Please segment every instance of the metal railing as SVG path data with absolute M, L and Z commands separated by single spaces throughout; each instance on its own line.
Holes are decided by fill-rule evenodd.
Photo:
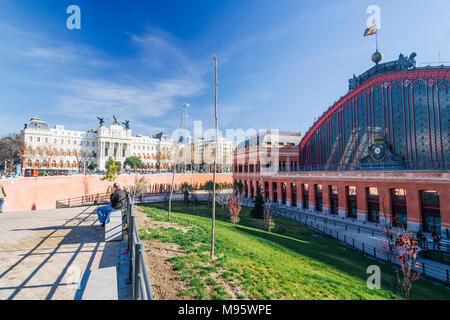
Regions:
M 323 172 L 352 171 L 399 171 L 403 172 L 412 171 L 445 171 L 450 169 L 450 164 L 441 162 L 418 162 L 409 160 L 405 161 L 375 162 L 361 164 L 356 162 L 342 163 L 311 164 L 298 164 L 292 167 L 283 166 L 264 168 L 259 171 L 254 170 L 254 171 L 247 170 L 237 171 L 235 169 L 234 173 L 240 173 L 238 174 L 249 173 L 254 174 L 262 172 L 297 173 L 314 171 Z
M 56 201 L 56 207 L 57 209 L 101 205 L 110 204 L 110 193 L 105 193 L 103 194 L 97 194 L 71 198 L 67 199 L 61 200 Z M 142 204 L 149 203 L 162 202 L 166 201 L 169 197 L 170 192 L 159 192 L 157 193 L 147 193 L 142 195 L 138 195 L 134 196 L 134 203 L 138 203 Z M 199 201 L 208 201 L 209 194 L 205 191 L 200 190 L 193 193 Z M 183 193 L 174 191 L 172 201 L 183 201 L 184 197 Z
M 126 210 L 127 231 L 128 241 L 129 267 L 129 275 L 132 286 L 132 296 L 133 300 L 152 300 L 153 298 L 145 264 L 145 245 L 140 239 L 136 221 L 136 217 L 134 213 L 134 204 L 129 195 L 128 194 Z
M 436 162 L 433 163 L 417 162 L 409 160 L 405 161 L 392 161 L 387 163 L 383 162 L 379 163 L 375 162 L 363 164 L 355 163 L 333 163 L 323 164 L 297 165 L 297 170 L 291 172 L 314 171 L 424 171 L 449 170 L 450 166 L 448 163 Z
M 365 232 L 374 236 L 378 235 L 379 236 L 385 237 L 384 226 L 381 222 L 359 221 L 355 218 L 345 217 L 335 214 L 317 213 L 301 211 L 298 207 L 290 207 L 271 203 L 272 207 L 277 210 L 286 210 L 294 215 L 299 212 L 303 215 L 311 216 L 314 221 L 322 221 L 326 225 L 345 228 L 345 231 L 353 231 L 359 233 Z M 419 242 L 420 248 L 429 251 L 442 255 L 440 258 L 441 262 L 445 263 L 443 257 L 445 255 L 450 255 L 450 241 L 447 239 L 442 240 L 438 249 L 433 249 L 433 242 L 429 236 L 427 236 L 427 241 Z M 253 200 L 243 199 L 243 205 L 253 207 Z M 393 230 L 397 231 L 400 227 L 394 227 Z
M 85 196 L 77 197 L 61 200 L 56 201 L 56 207 L 57 209 L 64 208 L 79 207 L 95 205 L 99 205 L 108 204 L 110 201 L 110 193 L 104 193 L 102 194 L 89 195 Z
M 273 214 L 296 222 L 306 226 L 322 234 L 325 234 L 336 239 L 342 243 L 378 260 L 382 261 L 398 269 L 401 265 L 400 260 L 398 256 L 385 250 L 370 245 L 345 234 L 345 232 L 353 229 L 359 233 L 364 230 L 368 230 L 373 235 L 377 234 L 385 236 L 384 232 L 361 226 L 353 226 L 343 223 L 345 230 L 335 230 L 331 227 L 339 224 L 337 220 L 330 221 L 329 225 L 323 220 L 323 225 L 316 222 L 322 218 L 297 210 L 280 207 L 276 205 L 273 208 Z M 419 273 L 420 277 L 435 281 L 445 286 L 450 287 L 450 267 L 439 266 L 438 263 L 423 261 L 419 258 L 419 263 L 418 267 L 414 267 L 412 270 Z M 252 206 L 252 203 L 245 201 L 242 205 Z

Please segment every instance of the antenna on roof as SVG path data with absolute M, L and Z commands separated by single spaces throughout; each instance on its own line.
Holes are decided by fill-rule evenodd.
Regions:
M 438 53 L 438 60 L 440 64 L 440 51 L 439 40 L 437 41 Z

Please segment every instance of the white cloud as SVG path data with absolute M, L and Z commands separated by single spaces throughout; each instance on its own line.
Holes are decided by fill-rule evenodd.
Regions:
M 58 98 L 58 112 L 73 117 L 92 118 L 93 114 L 104 115 L 115 114 L 123 119 L 136 120 L 143 117 L 148 118 L 153 118 L 160 117 L 167 114 L 171 110 L 175 104 L 175 99 L 179 97 L 189 97 L 201 94 L 204 88 L 203 84 L 192 80 L 186 79 L 165 79 L 156 81 L 152 84 L 147 86 L 131 85 L 125 85 L 110 81 L 100 80 L 76 79 L 67 84 L 63 84 L 60 86 L 65 93 Z
M 177 44 L 177 39 L 162 31 L 148 31 L 141 35 L 130 35 L 130 40 L 138 46 L 136 52 L 124 58 L 113 57 L 97 48 L 80 44 L 74 44 L 54 39 L 42 32 L 27 31 L 5 26 L 0 23 L 9 32 L 0 32 L 0 39 L 7 43 L 3 57 L 15 57 L 14 69 L 21 72 L 21 77 L 9 77 L 15 88 L 26 88 L 30 96 L 37 94 L 45 107 L 45 113 L 54 115 L 53 120 L 61 124 L 71 126 L 75 124 L 85 128 L 94 124 L 96 115 L 110 117 L 117 115 L 122 121 L 126 119 L 134 123 L 133 127 L 143 134 L 149 134 L 166 129 L 158 118 L 167 115 L 179 103 L 178 99 L 193 97 L 200 95 L 204 92 L 206 85 L 196 65 Z M 26 106 L 28 98 L 23 98 L 25 104 L 22 113 L 26 114 L 32 110 L 32 100 L 28 103 L 30 107 Z M 155 66 L 151 61 L 160 61 L 160 68 L 166 68 L 162 71 L 152 72 Z M 28 119 L 20 119 L 21 124 Z

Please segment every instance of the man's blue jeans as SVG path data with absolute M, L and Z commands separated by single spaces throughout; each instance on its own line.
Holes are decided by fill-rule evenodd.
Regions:
M 4 198 L 0 198 L 0 212 L 1 212 L 3 208 L 5 198 L 4 200 Z
M 107 221 L 109 217 L 109 213 L 113 211 L 111 205 L 105 205 L 107 206 L 102 206 L 97 208 L 97 211 L 98 219 L 102 224 L 106 222 Z

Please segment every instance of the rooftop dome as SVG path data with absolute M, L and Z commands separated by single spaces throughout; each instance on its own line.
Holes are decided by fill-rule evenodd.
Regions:
M 26 129 L 31 129 L 46 130 L 50 130 L 50 126 L 49 125 L 44 119 L 36 117 L 33 117 L 25 126 Z

